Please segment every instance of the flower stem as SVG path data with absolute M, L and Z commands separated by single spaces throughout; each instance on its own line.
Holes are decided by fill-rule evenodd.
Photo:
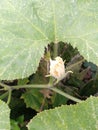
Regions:
M 9 106 L 9 104 L 11 100 L 12 90 L 10 88 L 8 91 L 8 98 L 7 103 Z
M 15 86 L 11 86 L 13 90 L 14 89 L 27 88 L 48 88 L 50 87 L 46 84 L 40 85 L 42 84 L 35 84 L 37 85 L 31 84 L 27 84 L 29 85 L 21 85 Z
M 54 43 L 54 58 L 58 56 L 58 43 Z
M 0 98 L 1 100 L 7 97 L 8 95 L 8 91 L 6 92 L 0 96 Z
M 25 85 L 21 86 L 23 85 L 19 86 L 12 86 L 13 89 L 26 88 L 46 88 L 51 90 L 55 92 L 60 94 L 61 95 L 66 97 L 67 98 L 79 103 L 80 101 L 81 103 L 81 100 L 74 97 L 62 91 L 57 88 L 56 88 L 49 84 L 43 85 L 34 85 L 30 84 L 32 85 Z
M 80 101 L 81 103 L 81 100 L 74 97 L 62 91 L 55 87 L 54 88 L 52 84 L 47 84 L 39 85 L 41 84 L 33 85 L 32 84 L 26 85 L 12 86 L 10 86 L 0 83 L 0 85 L 4 86 L 2 87 L 7 87 L 9 95 L 8 94 L 8 99 L 7 104 L 9 104 L 10 103 L 12 90 L 16 89 L 25 88 L 41 88 L 39 89 L 44 88 L 46 88 L 51 90 L 67 98 L 79 103 Z
M 81 100 L 74 97 L 58 89 L 54 87 L 49 88 L 53 91 L 56 91 L 54 92 L 58 93 L 63 96 L 74 101 L 78 103 L 83 102 Z
M 5 84 L 1 82 L 0 83 L 0 87 L 1 85 L 4 89 L 5 90 L 9 90 L 9 88 L 12 88 L 10 86 Z

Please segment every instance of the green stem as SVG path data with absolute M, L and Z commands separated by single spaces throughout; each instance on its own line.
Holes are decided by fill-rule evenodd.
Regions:
M 7 104 L 9 104 L 11 100 L 12 90 L 10 89 L 9 88 L 8 95 L 9 93 L 8 97 Z
M 76 66 L 86 60 L 84 59 L 83 59 L 79 61 L 70 65 L 66 67 L 66 71 L 69 70 L 70 70 Z
M 78 99 L 60 90 L 52 86 L 52 85 L 47 84 L 45 85 L 26 85 L 16 86 L 12 86 L 12 89 L 27 88 L 46 88 L 56 92 L 56 93 L 60 93 L 58 94 L 65 96 L 67 98 L 72 100 L 76 102 L 80 102 L 82 101 Z
M 10 86 L 5 84 L 1 82 L 0 81 L 0 86 L 4 87 L 4 90 L 9 90 L 9 88 L 12 88 Z
M 46 88 L 56 92 L 56 93 L 60 93 L 58 94 L 65 96 L 67 98 L 72 100 L 76 102 L 81 102 L 81 100 L 74 97 L 58 89 L 54 87 L 52 86 L 54 85 L 48 84 L 40 85 L 36 84 L 38 85 L 34 85 L 30 84 L 32 85 L 28 84 L 30 85 L 26 85 L 12 86 L 8 86 L 7 84 L 8 89 L 9 88 L 8 90 L 9 94 L 7 103 L 9 104 L 9 103 L 11 99 L 11 94 L 13 89 L 14 91 L 14 89 L 27 88 Z M 5 86 L 7 85 L 2 84 L 4 86 Z M 1 85 L 1 84 L 0 84 L 0 85 Z M 11 89 L 12 89 L 12 90 L 11 90 Z
M 54 43 L 54 58 L 58 56 L 58 43 Z
M 46 84 L 42 85 L 34 85 L 30 84 L 32 85 L 29 84 L 27 85 L 23 85 L 15 86 L 11 86 L 13 90 L 14 89 L 27 88 L 48 88 L 50 87 Z
M 58 89 L 54 87 L 51 87 L 50 90 L 55 91 L 57 93 L 58 93 L 63 96 L 74 101 L 78 103 L 83 102 L 81 100 L 74 97 Z
M 8 95 L 8 91 L 6 92 L 0 96 L 0 99 L 3 99 L 7 97 Z
M 4 91 L 6 89 L 3 88 L 1 89 L 0 90 L 0 91 Z
M 8 92 L 8 97 L 7 104 L 9 104 L 11 99 L 12 89 L 12 87 L 1 82 L 0 81 L 0 86 L 4 87 L 4 90 L 8 90 L 8 91 L 7 94 Z M 1 98 L 2 98 L 2 97 L 1 96 Z

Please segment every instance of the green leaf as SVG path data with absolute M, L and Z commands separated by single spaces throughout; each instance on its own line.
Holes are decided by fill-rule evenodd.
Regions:
M 52 97 L 52 101 L 53 107 L 57 107 L 63 105 L 65 105 L 67 103 L 68 99 L 65 97 L 57 93 L 55 93 Z
M 10 114 L 10 110 L 5 102 L 4 102 L 0 100 L 0 130 L 10 130 L 10 117 L 9 119 Z
M 25 79 L 18 79 L 18 83 L 16 84 L 20 85 L 24 85 L 28 83 L 29 81 L 29 79 L 27 78 L 23 78 Z
M 11 119 L 11 130 L 20 130 L 19 125 L 18 127 L 18 122 L 14 120 Z
M 91 61 L 97 64 L 98 66 L 98 53 L 97 48 L 98 50 L 98 43 L 97 45 L 98 39 L 98 1 L 96 0 L 57 0 L 32 0 L 34 1 L 28 0 L 24 0 L 26 1 L 21 0 L 15 1 L 17 0 L 3 0 L 0 4 L 0 79 L 9 79 L 24 78 L 36 72 L 40 59 L 43 55 L 44 51 L 44 47 L 49 43 L 51 42 L 55 42 L 56 43 L 60 41 L 69 42 L 71 43 L 73 47 L 77 47 L 82 55 L 89 61 Z
M 61 107 L 46 111 L 39 113 L 36 117 L 32 119 L 28 125 L 28 129 L 31 130 L 81 130 L 97 130 L 98 128 L 98 98 L 92 97 L 91 97 L 86 101 L 84 101 L 78 104 L 74 105 L 67 106 L 67 105 Z
M 39 7 L 36 7 L 36 1 L 34 2 L 30 0 L 24 0 L 26 1 L 18 0 L 20 1 L 13 0 L 7 1 L 9 0 L 3 0 L 0 4 L 0 79 L 5 79 L 9 80 L 10 79 L 23 78 L 28 76 L 36 71 L 41 57 L 42 57 L 44 52 L 44 47 L 49 43 L 48 36 L 44 33 L 48 30 L 49 32 L 49 28 L 51 31 L 51 25 L 50 25 L 41 21 L 37 15 L 37 11 L 35 10 Z M 41 4 L 40 1 L 39 4 Z
M 88 96 L 96 94 L 98 91 L 98 80 L 93 80 L 89 81 L 87 84 L 86 83 L 83 87 L 80 91 L 80 95 L 83 96 Z
M 31 90 L 27 90 L 24 94 L 23 93 L 21 98 L 24 99 L 25 104 L 26 102 L 26 107 L 28 108 L 29 107 L 37 111 L 40 111 L 42 105 L 44 101 L 44 96 L 41 94 L 39 89 L 29 89 Z M 44 104 L 44 108 L 47 108 L 47 104 Z

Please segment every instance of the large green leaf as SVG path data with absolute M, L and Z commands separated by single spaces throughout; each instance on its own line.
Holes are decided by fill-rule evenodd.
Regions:
M 31 130 L 98 130 L 98 98 L 91 97 L 91 98 L 86 101 L 84 101 L 81 103 L 80 104 L 67 106 L 67 105 L 58 108 L 52 109 L 54 110 L 49 110 L 42 112 L 36 116 L 36 117 L 32 119 L 28 125 L 28 129 Z
M 38 66 L 40 59 L 44 52 L 44 47 L 49 43 L 48 40 L 48 34 L 52 29 L 51 24 L 46 24 L 42 22 L 37 15 L 36 8 L 36 1 L 34 2 L 30 0 L 4 0 L 0 2 L 0 79 L 11 79 L 22 78 L 26 77 L 35 72 Z M 46 31 L 48 32 L 46 36 Z M 40 1 L 39 4 L 41 4 Z
M 97 64 L 98 64 L 98 50 L 97 52 L 98 44 L 98 0 L 44 0 L 4 0 L 0 2 L 0 79 L 10 79 L 23 78 L 28 76 L 36 71 L 41 57 L 43 55 L 45 46 L 52 41 L 56 43 L 60 41 L 69 42 L 74 46 L 72 47 L 77 47 L 82 55 L 88 60 L 89 60 Z
M 10 130 L 10 116 L 9 118 L 10 114 L 10 110 L 7 105 L 7 104 L 0 100 L 0 130 Z

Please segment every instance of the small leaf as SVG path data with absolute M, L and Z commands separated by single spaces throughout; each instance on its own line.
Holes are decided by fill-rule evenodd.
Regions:
M 10 130 L 10 110 L 5 102 L 4 102 L 0 100 L 0 130 Z
M 53 107 L 57 107 L 63 105 L 65 105 L 67 103 L 68 99 L 65 97 L 57 93 L 55 93 L 52 98 Z
M 20 130 L 19 125 L 18 127 L 18 122 L 14 120 L 11 119 L 11 130 Z
M 82 102 L 78 104 L 74 105 L 67 106 L 67 105 L 57 108 L 50 110 L 44 111 L 40 113 L 34 118 L 32 119 L 28 125 L 28 130 L 80 130 L 78 129 L 85 130 L 97 130 L 98 128 L 98 98 L 92 97 L 91 97 L 85 101 Z
M 23 78 L 25 79 L 18 79 L 18 85 L 24 85 L 28 83 L 29 81 L 29 79 L 27 78 Z
M 98 80 L 92 80 L 90 81 L 85 85 L 83 87 L 80 91 L 80 95 L 83 96 L 88 96 L 96 94 L 97 91 L 98 93 Z
M 26 90 L 28 91 L 21 95 L 23 96 L 20 98 L 24 99 L 24 101 L 26 104 L 26 106 L 31 108 L 37 111 L 40 111 L 41 105 L 42 105 L 44 100 L 44 96 L 41 94 L 39 89 L 29 89 L 31 90 Z M 43 107 L 48 107 L 46 105 Z

